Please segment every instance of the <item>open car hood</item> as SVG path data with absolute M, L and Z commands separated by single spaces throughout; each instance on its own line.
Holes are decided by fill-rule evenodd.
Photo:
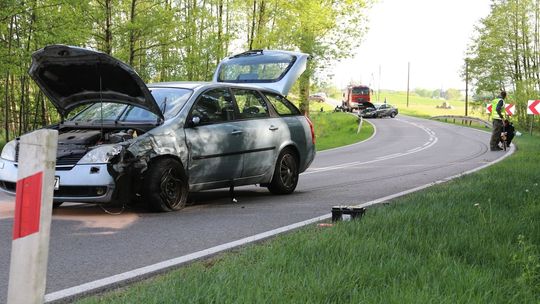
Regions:
M 363 107 L 361 108 L 366 109 L 371 108 L 376 109 L 375 105 L 372 103 L 368 101 L 360 101 L 362 102 L 358 102 L 358 107 Z
M 33 53 L 29 74 L 63 117 L 79 105 L 101 102 L 113 102 L 133 105 L 148 110 L 163 119 L 163 114 L 146 85 L 134 70 L 128 65 L 104 53 L 77 47 L 62 45 L 50 45 Z
M 213 78 L 213 82 L 220 82 L 248 84 L 268 89 L 274 90 L 286 96 L 294 83 L 305 70 L 309 55 L 304 53 L 272 50 L 252 50 L 225 59 L 221 61 L 217 68 Z

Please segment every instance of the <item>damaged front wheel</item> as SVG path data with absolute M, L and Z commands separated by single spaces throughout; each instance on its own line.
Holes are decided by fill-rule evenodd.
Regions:
M 173 159 L 167 158 L 155 160 L 150 166 L 144 177 L 143 190 L 143 199 L 152 210 L 163 212 L 180 210 L 185 207 L 188 195 L 188 189 L 187 180 L 183 168 L 179 162 Z

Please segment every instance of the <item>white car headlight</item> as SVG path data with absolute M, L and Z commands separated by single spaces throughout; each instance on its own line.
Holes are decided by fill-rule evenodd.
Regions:
M 11 140 L 13 141 L 8 142 L 4 147 L 1 154 L 1 158 L 11 161 L 15 161 L 16 155 L 16 151 L 17 141 L 15 140 Z
M 118 154 L 122 151 L 122 146 L 118 145 L 104 145 L 93 149 L 86 154 L 82 159 L 78 161 L 78 164 L 88 164 L 107 163 L 110 159 Z

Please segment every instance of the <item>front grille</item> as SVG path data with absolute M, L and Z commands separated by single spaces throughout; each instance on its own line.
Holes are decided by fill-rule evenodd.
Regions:
M 57 197 L 99 197 L 105 195 L 107 191 L 107 186 L 60 186 L 59 190 L 54 191 L 54 196 Z
M 57 171 L 71 171 L 69 170 L 73 169 L 74 166 L 72 165 L 68 165 L 70 166 L 56 166 L 55 169 Z
M 0 181 L 0 187 L 4 190 L 10 192 L 15 192 L 16 190 L 16 183 L 9 182 L 5 181 Z
M 83 153 L 73 153 L 68 155 L 64 155 L 60 157 L 57 158 L 56 163 L 57 166 L 72 166 L 76 164 L 87 153 L 85 152 Z M 16 146 L 15 163 L 18 163 L 19 159 L 19 149 L 20 145 L 18 142 Z
M 107 186 L 60 186 L 59 190 L 54 191 L 54 196 L 57 197 L 100 197 L 106 194 L 107 190 Z M 0 181 L 0 188 L 6 191 L 16 193 L 16 183 L 9 182 L 5 181 Z
M 20 147 L 18 140 L 16 145 L 15 152 L 15 162 L 18 163 L 19 155 L 19 145 Z
M 68 155 L 67 155 L 57 158 L 56 163 L 57 166 L 74 165 L 86 154 L 84 153 L 76 153 Z

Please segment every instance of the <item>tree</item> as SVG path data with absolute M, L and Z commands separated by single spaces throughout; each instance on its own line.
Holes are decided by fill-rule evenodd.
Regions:
M 43 1 L 34 0 L 26 2 L 8 1 L 6 8 L 2 7 L 0 17 L 2 21 L 0 31 L 0 64 L 3 86 L 1 90 L 3 101 L 2 106 L 4 133 L 8 141 L 12 135 L 22 134 L 37 125 L 48 124 L 52 118 L 47 109 L 47 105 L 40 92 L 29 78 L 27 74 L 30 63 L 31 53 L 42 46 L 53 43 L 61 43 L 81 45 L 89 39 L 90 28 L 89 24 L 83 16 L 87 9 L 87 4 L 83 2 L 71 1 Z
M 419 88 L 416 88 L 414 91 L 416 94 L 422 97 L 426 97 L 429 98 L 433 95 L 431 90 Z
M 460 100 L 462 99 L 462 95 L 460 91 L 458 89 L 454 89 L 450 88 L 449 90 L 448 88 L 445 95 L 447 100 Z
M 1 123 L 7 139 L 37 127 L 55 122 L 59 118 L 52 109 L 52 105 L 27 75 L 32 52 L 50 44 L 63 44 L 92 48 L 109 54 L 131 65 L 146 82 L 177 80 L 210 80 L 219 61 L 237 49 L 285 49 L 301 51 L 311 55 L 311 59 L 305 72 L 295 86 L 301 93 L 301 108 L 306 114 L 309 110 L 307 99 L 313 75 L 324 70 L 331 62 L 349 56 L 352 48 L 360 43 L 360 38 L 365 30 L 365 15 L 372 0 L 323 0 L 319 1 L 301 0 L 95 0 L 86 1 L 66 0 L 2 0 L 0 6 L 0 109 L 3 114 Z
M 519 122 L 524 123 L 530 118 L 526 115 L 526 101 L 532 97 L 537 96 L 540 91 L 540 0 L 493 0 L 490 14 L 482 20 L 476 28 L 477 36 L 471 43 L 467 56 L 470 60 L 469 71 L 477 95 L 490 95 L 495 98 L 501 90 L 506 90 L 512 93 L 510 99 L 517 107 L 517 118 Z
M 261 22 L 251 22 L 258 25 L 253 38 L 250 42 L 254 48 L 291 47 L 311 55 L 312 60 L 308 61 L 306 70 L 300 77 L 298 84 L 301 111 L 305 114 L 309 113 L 309 104 L 308 100 L 310 83 L 312 77 L 317 70 L 322 70 L 335 60 L 339 60 L 352 55 L 351 50 L 358 46 L 365 31 L 367 9 L 371 4 L 371 0 L 350 0 L 340 1 L 324 0 L 320 1 L 300 0 L 287 1 L 283 0 L 264 1 L 253 0 L 259 4 L 258 15 L 252 14 Z M 269 6 L 273 8 L 274 12 L 267 12 Z M 265 4 L 265 10 L 260 9 Z

